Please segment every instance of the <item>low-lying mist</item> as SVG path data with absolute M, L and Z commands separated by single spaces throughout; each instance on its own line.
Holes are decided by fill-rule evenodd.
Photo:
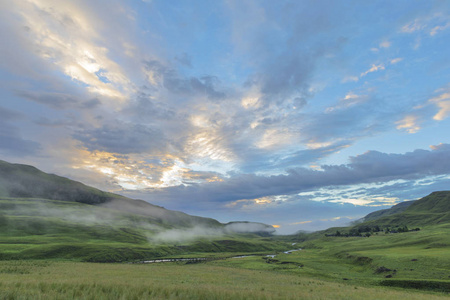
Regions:
M 244 222 L 233 222 L 225 224 L 219 228 L 212 228 L 199 225 L 190 228 L 174 229 L 166 230 L 159 232 L 152 237 L 151 236 L 151 241 L 159 242 L 163 243 L 174 242 L 180 243 L 194 241 L 200 239 L 211 239 L 229 234 L 242 233 L 251 233 L 263 235 L 268 235 L 272 234 L 276 231 L 272 226 L 260 223 Z
M 2 214 L 2 232 L 24 227 L 28 221 L 32 227 L 39 223 L 39 230 L 34 232 L 40 234 L 55 233 L 55 223 L 58 228 L 70 228 L 76 225 L 81 230 L 89 231 L 89 227 L 103 227 L 107 230 L 126 231 L 130 229 L 151 244 L 178 243 L 176 244 L 191 242 L 201 239 L 212 239 L 223 236 L 234 234 L 255 233 L 261 235 L 269 235 L 275 232 L 273 227 L 265 224 L 246 222 L 235 222 L 223 224 L 211 219 L 193 217 L 183 213 L 169 211 L 157 206 L 148 205 L 139 201 L 122 201 L 114 204 L 90 205 L 73 202 L 68 202 L 39 199 L 13 199 L 9 199 L 0 201 L 0 210 Z M 97 237 L 101 239 L 102 235 Z

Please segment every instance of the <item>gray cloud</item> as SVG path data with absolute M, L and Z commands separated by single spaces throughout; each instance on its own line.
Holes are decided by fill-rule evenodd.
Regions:
M 161 153 L 165 150 L 167 141 L 165 139 L 162 132 L 156 129 L 141 125 L 136 124 L 122 123 L 119 122 L 114 125 L 105 125 L 102 127 L 95 129 L 84 129 L 77 132 L 73 135 L 74 138 L 82 142 L 83 144 L 88 150 L 93 151 L 97 150 L 123 154 L 136 153 L 140 153 L 144 152 L 149 153 Z
M 21 138 L 18 128 L 15 127 L 0 120 L 0 152 L 6 155 L 10 155 L 15 157 L 35 155 L 38 154 L 41 149 L 41 145 L 39 143 L 29 140 Z
M 169 120 L 173 121 L 176 115 L 176 111 L 170 108 L 163 103 L 156 102 L 151 100 L 150 96 L 142 90 L 134 101 L 130 101 L 130 103 L 127 107 L 123 109 L 123 113 L 131 115 L 134 118 L 141 122 L 154 122 L 155 120 L 159 122 L 163 120 Z
M 144 66 L 146 70 L 151 71 L 153 75 L 162 80 L 164 87 L 169 91 L 175 94 L 179 94 L 184 96 L 205 95 L 212 99 L 220 99 L 226 96 L 224 93 L 216 90 L 216 86 L 218 85 L 219 81 L 216 76 L 207 75 L 199 77 L 183 77 L 178 74 L 177 71 L 155 60 L 151 61 L 145 61 Z
M 176 56 L 175 59 L 177 61 L 183 65 L 188 67 L 192 68 L 192 58 L 189 54 L 185 53 L 183 53 L 179 56 Z
M 2 121 L 6 121 L 15 120 L 19 118 L 23 117 L 21 113 L 11 110 L 10 110 L 0 106 L 0 120 Z
M 370 151 L 364 154 L 350 158 L 350 163 L 346 165 L 322 165 L 322 171 L 300 168 L 288 170 L 286 175 L 260 176 L 253 174 L 247 174 L 235 175 L 222 182 L 216 182 L 199 185 L 170 187 L 165 190 L 153 193 L 159 197 L 163 197 L 170 201 L 182 198 L 187 195 L 200 201 L 230 202 L 242 199 L 253 199 L 267 196 L 292 194 L 317 189 L 323 187 L 352 185 L 353 184 L 386 182 L 399 179 L 412 180 L 423 178 L 430 176 L 450 173 L 450 145 L 442 144 L 431 150 L 417 150 L 403 154 L 388 154 L 375 151 Z
M 78 103 L 78 99 L 73 96 L 69 94 L 53 92 L 19 91 L 16 94 L 19 96 L 31 101 L 32 101 L 49 106 L 55 109 L 66 109 L 72 107 Z

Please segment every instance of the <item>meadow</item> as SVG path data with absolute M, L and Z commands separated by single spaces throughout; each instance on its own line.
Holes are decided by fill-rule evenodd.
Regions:
M 0 299 L 149 299 L 364 299 L 443 299 L 449 297 L 442 293 L 422 292 L 384 287 L 376 287 L 357 285 L 345 281 L 339 282 L 315 278 L 274 269 L 264 269 L 267 263 L 255 264 L 253 257 L 193 264 L 176 263 L 154 264 L 106 264 L 58 261 L 3 261 L 0 265 Z M 236 262 L 254 264 L 253 268 L 235 266 Z
M 447 299 L 450 292 L 450 253 L 448 249 L 450 238 L 448 234 L 449 224 L 426 228 L 420 231 L 395 234 L 375 234 L 369 238 L 359 237 L 324 237 L 298 243 L 290 247 L 303 249 L 287 254 L 281 251 L 260 253 L 242 252 L 248 257 L 228 258 L 237 252 L 196 252 L 184 253 L 181 257 L 197 257 L 224 258 L 195 263 L 189 262 L 178 262 L 143 264 L 139 263 L 93 263 L 65 260 L 5 260 L 0 263 L 0 299 L 276 299 Z M 265 254 L 277 254 L 272 257 Z M 166 257 L 180 257 L 176 255 Z

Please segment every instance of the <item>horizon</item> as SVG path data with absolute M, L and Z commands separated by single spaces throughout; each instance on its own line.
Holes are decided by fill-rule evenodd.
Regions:
M 0 3 L 1 46 L 0 159 L 12 163 L 26 164 L 104 190 L 194 215 L 213 218 L 223 223 L 234 221 L 259 222 L 274 225 L 280 234 L 318 230 L 345 225 L 370 213 L 405 201 L 418 199 L 435 191 L 450 190 L 450 56 L 450 3 L 445 1 L 378 1 L 374 3 L 355 1 L 179 1 L 175 4 L 156 0 L 126 1 L 61 1 L 29 0 Z

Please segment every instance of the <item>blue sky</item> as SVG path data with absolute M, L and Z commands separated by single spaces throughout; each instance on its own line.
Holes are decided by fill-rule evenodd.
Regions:
M 416 199 L 436 190 L 448 190 L 450 184 L 450 5 L 447 1 L 58 1 L 0 1 L 0 56 L 0 158 L 10 162 L 31 164 L 47 172 L 55 173 L 96 187 L 192 214 L 216 218 L 220 221 L 247 220 L 277 225 L 280 233 L 320 229 L 345 224 L 368 213 L 407 200 Z

